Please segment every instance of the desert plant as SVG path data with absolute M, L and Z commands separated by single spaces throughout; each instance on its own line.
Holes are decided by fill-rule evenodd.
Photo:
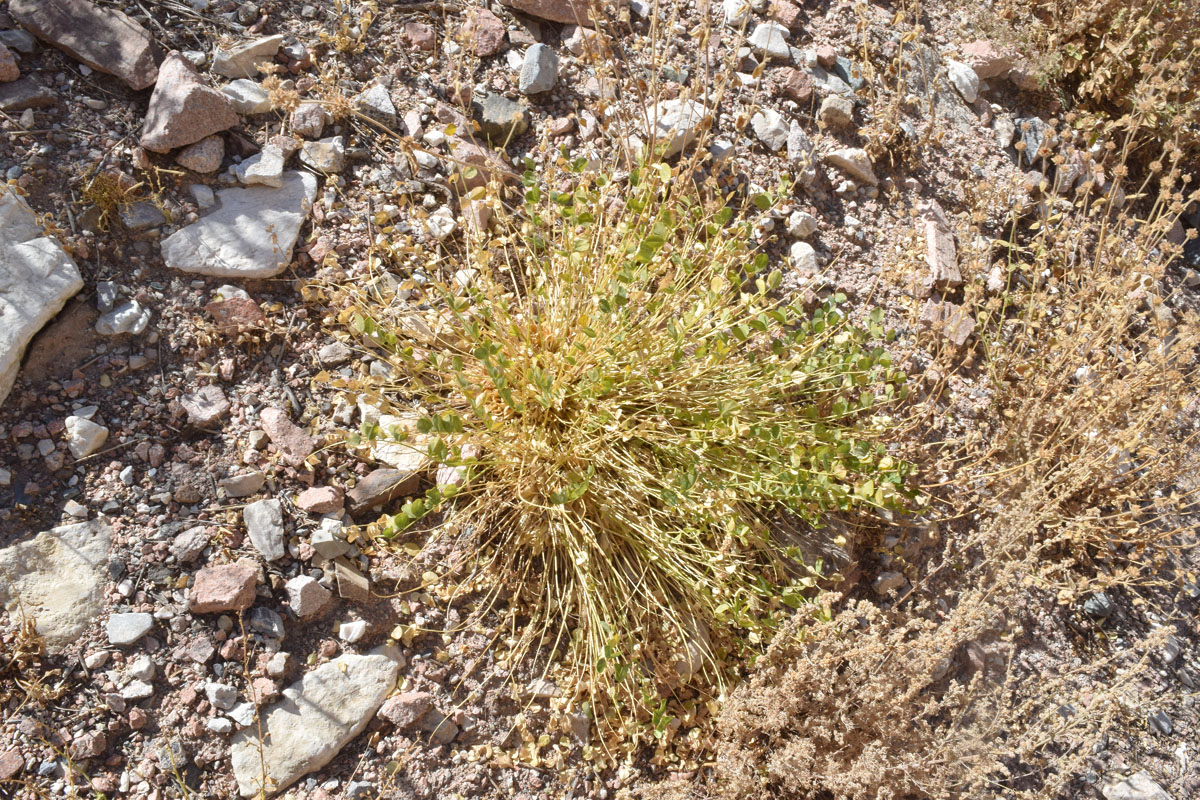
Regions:
M 510 215 L 492 198 L 506 236 L 466 239 L 454 275 L 428 282 L 405 303 L 346 286 L 341 321 L 395 370 L 395 380 L 345 385 L 384 404 L 383 425 L 364 425 L 363 442 L 404 449 L 459 474 L 381 521 L 381 535 L 393 538 L 451 497 L 446 528 L 473 532 L 479 569 L 500 577 L 515 610 L 531 615 L 514 652 L 546 644 L 564 649 L 593 694 L 640 702 L 647 680 L 668 686 L 714 667 L 737 641 L 754 641 L 804 598 L 817 565 L 804 562 L 804 541 L 785 541 L 773 530 L 772 515 L 784 511 L 815 524 L 830 510 L 895 508 L 904 504 L 907 466 L 880 443 L 889 426 L 881 406 L 905 393 L 904 380 L 881 344 L 888 338 L 876 313 L 864 329 L 850 324 L 835 295 L 813 310 L 780 294 L 782 274 L 756 246 L 753 223 L 664 163 L 642 165 L 619 181 L 587 171 L 582 160 L 542 177 L 525 172 L 523 203 Z

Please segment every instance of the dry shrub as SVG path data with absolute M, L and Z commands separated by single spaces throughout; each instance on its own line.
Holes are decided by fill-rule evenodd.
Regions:
M 381 536 L 405 539 L 412 524 L 439 508 L 449 517 L 439 536 L 466 530 L 481 575 L 499 578 L 513 610 L 530 617 L 510 644 L 514 658 L 544 644 L 564 652 L 598 711 L 638 709 L 652 697 L 653 725 L 659 733 L 671 720 L 660 694 L 702 673 L 720 683 L 724 659 L 768 636 L 780 617 L 807 600 L 820 565 L 806 564 L 800 542 L 778 540 L 771 522 L 780 511 L 815 524 L 827 512 L 902 507 L 907 466 L 879 442 L 888 427 L 886 404 L 904 394 L 904 376 L 892 367 L 878 313 L 862 329 L 849 323 L 834 298 L 814 309 L 779 293 L 782 275 L 757 248 L 753 216 L 740 217 L 711 187 L 699 192 L 690 168 L 648 163 L 616 180 L 564 160 L 546 175 L 525 174 L 524 203 L 511 212 L 495 197 L 492 204 L 505 235 L 467 238 L 453 261 L 428 266 L 437 279 L 411 287 L 407 301 L 343 287 L 341 321 L 394 370 L 395 379 L 344 386 L 357 397 L 372 397 L 388 415 L 360 432 L 375 452 L 403 452 L 418 464 L 427 459 L 448 479 L 380 521 Z M 754 200 L 764 211 L 773 201 L 761 194 Z
M 1200 150 L 1200 4 L 1190 0 L 1004 0 L 999 17 L 1007 21 L 1006 38 L 1017 40 L 1047 88 L 1058 88 L 1081 115 L 1078 123 L 1100 139 L 1116 139 L 1121 132 L 1132 135 L 1130 168 L 1140 175 L 1142 167 L 1161 157 L 1164 145 L 1171 141 L 1191 157 Z
M 1129 726 L 1142 706 L 1134 685 L 1148 674 L 1149 656 L 1133 660 L 1124 652 L 1063 653 L 1046 665 L 1031 657 L 1039 645 L 1032 633 L 1094 590 L 1154 583 L 1173 548 L 1197 546 L 1185 519 L 1197 504 L 1180 480 L 1196 468 L 1197 319 L 1169 309 L 1162 279 L 1182 248 L 1166 236 L 1184 208 L 1188 180 L 1177 167 L 1180 150 L 1167 146 L 1167 161 L 1124 207 L 1117 191 L 1102 195 L 1089 183 L 1076 195 L 1009 198 L 997 191 L 977 219 L 992 219 L 1003 209 L 1003 227 L 979 231 L 994 236 L 1004 290 L 969 285 L 964 298 L 978 321 L 977 367 L 955 367 L 948 355 L 938 368 L 987 404 L 986 412 L 956 429 L 945 412 L 964 407 L 943 384 L 914 408 L 912 454 L 935 501 L 927 518 L 944 536 L 939 555 L 911 567 L 914 592 L 887 610 L 863 601 L 847 604 L 827 623 L 800 616 L 777 639 L 748 682 L 734 691 L 720 718 L 714 786 L 720 796 L 875 798 L 908 797 L 1054 796 L 1080 771 L 1092 744 L 1118 723 Z M 1111 173 L 1124 175 L 1131 135 Z M 1129 652 L 1150 653 L 1154 642 L 1136 643 Z

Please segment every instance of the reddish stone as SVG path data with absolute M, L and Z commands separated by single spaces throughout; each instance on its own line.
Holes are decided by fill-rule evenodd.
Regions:
M 398 729 L 403 730 L 415 724 L 421 717 L 434 708 L 434 696 L 425 692 L 413 691 L 399 694 L 387 699 L 377 712 L 377 716 L 391 723 Z
M 228 97 L 215 89 L 204 84 L 191 64 L 179 54 L 173 52 L 163 61 L 147 112 L 140 143 L 145 149 L 160 153 L 197 142 L 209 136 L 237 125 L 240 120 Z
M 24 767 L 24 760 L 20 753 L 15 749 L 11 749 L 0 753 L 0 781 L 9 780 L 18 774 Z
M 404 28 L 404 35 L 410 45 L 421 51 L 432 52 L 436 47 L 436 38 L 434 29 L 428 25 L 416 22 L 408 22 Z
M 296 506 L 306 512 L 321 514 L 336 512 L 343 508 L 343 490 L 338 487 L 327 486 L 306 489 L 296 498 Z
M 501 0 L 502 4 L 535 17 L 555 22 L 568 23 L 582 23 L 586 24 L 593 18 L 592 5 L 592 0 Z
M 462 33 L 466 43 L 475 56 L 486 57 L 493 55 L 501 50 L 504 44 L 507 31 L 503 21 L 489 10 L 481 8 L 468 9 L 467 19 L 462 28 Z
M 575 122 L 573 118 L 569 117 L 558 117 L 550 120 L 547 125 L 549 135 L 553 137 L 565 136 L 573 131 L 575 127 Z
M 14 57 L 9 49 L 2 43 L 0 43 L 0 84 L 17 80 L 20 76 L 19 68 Z
M 194 613 L 215 613 L 229 611 L 242 611 L 253 605 L 255 596 L 256 571 L 248 565 L 238 563 L 207 567 L 196 574 L 193 585 L 189 593 L 189 608 Z
M 833 68 L 837 61 L 837 56 L 836 51 L 830 44 L 819 44 L 816 49 L 816 57 L 819 65 L 828 69 Z
M 135 707 L 129 711 L 128 715 L 130 727 L 134 730 L 139 730 L 147 724 L 149 720 L 148 714 L 142 709 Z
M 267 319 L 257 304 L 251 299 L 235 297 L 209 303 L 204 308 L 212 316 L 221 333 L 228 336 L 233 336 L 253 330 L 262 330 L 266 328 Z
M 801 23 L 800 17 L 801 9 L 793 3 L 783 0 L 772 0 L 769 11 L 769 17 L 782 24 L 789 29 L 795 29 L 799 27 Z
M 966 45 L 962 49 L 963 59 L 976 73 L 980 79 L 988 79 L 1005 75 L 1013 68 L 1013 61 L 1011 56 L 998 51 L 992 43 L 986 40 L 977 40 Z
M 72 741 L 70 749 L 71 755 L 75 760 L 85 760 L 97 757 L 103 754 L 107 747 L 107 738 L 103 732 L 98 731 L 82 734 Z
M 809 102 L 813 96 L 814 86 L 811 75 L 805 70 L 790 68 L 784 71 L 783 79 L 778 86 L 783 94 L 797 102 L 804 103 Z
M 278 685 L 272 679 L 265 677 L 261 677 L 253 679 L 252 686 L 254 701 L 259 705 L 269 702 L 276 697 L 279 693 Z
M 282 455 L 285 462 L 297 467 L 303 465 L 307 457 L 313 452 L 315 445 L 312 437 L 292 422 L 283 411 L 269 406 L 260 412 L 260 420 L 264 431 Z

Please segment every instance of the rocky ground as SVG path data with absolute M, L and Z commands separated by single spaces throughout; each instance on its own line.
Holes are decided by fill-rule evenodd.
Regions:
M 890 7 L 729 1 L 658 9 L 642 0 L 614 12 L 604 35 L 574 24 L 587 5 L 567 0 L 508 0 L 490 6 L 428 3 L 10 0 L 0 13 L 0 236 L 0 598 L 6 605 L 2 648 L 16 655 L 31 619 L 50 652 L 20 656 L 37 685 L 8 697 L 0 718 L 0 796 L 230 797 L 286 788 L 290 797 L 609 797 L 640 781 L 695 768 L 651 747 L 629 764 L 606 763 L 587 717 L 534 671 L 497 663 L 492 629 L 427 577 L 440 552 L 401 559 L 354 537 L 353 527 L 421 481 L 402 456 L 325 446 L 372 415 L 312 381 L 321 372 L 352 374 L 381 367 L 339 339 L 303 286 L 368 276 L 367 250 L 381 230 L 410 249 L 413 265 L 490 221 L 458 192 L 480 173 L 507 175 L 515 158 L 551 158 L 555 147 L 598 160 L 654 130 L 685 150 L 711 111 L 714 159 L 731 179 L 753 188 L 797 176 L 794 203 L 765 213 L 761 226 L 794 291 L 840 290 L 886 308 L 900 328 L 939 327 L 949 348 L 968 342 L 975 323 L 951 298 L 965 280 L 990 274 L 985 246 L 966 231 L 981 177 L 999 193 L 1031 191 L 1025 176 L 1040 154 L 1067 154 L 1054 179 L 1072 183 L 1085 177 L 1070 137 L 1054 134 L 1063 110 L 1032 83 L 1019 57 L 980 37 L 967 14 L 933 4 L 923 39 L 904 43 Z M 1156 798 L 1153 781 L 1196 792 L 1195 709 L 1180 707 L 1151 720 L 1147 742 L 1115 756 L 1086 791 L 1116 798 Z M 861 60 L 863 41 L 908 66 L 910 96 L 885 119 Z M 1162 680 L 1194 680 L 1194 629 L 1164 661 Z M 921 164 L 872 156 L 881 137 L 923 149 Z M 906 579 L 873 562 L 863 572 L 882 595 Z M 961 426 L 983 403 L 960 386 Z M 933 357 L 913 349 L 904 368 L 920 376 Z

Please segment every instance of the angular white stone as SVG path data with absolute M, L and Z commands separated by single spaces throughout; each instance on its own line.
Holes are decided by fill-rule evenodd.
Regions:
M 865 150 L 860 148 L 842 148 L 828 153 L 825 157 L 826 161 L 842 170 L 855 180 L 877 186 L 878 180 L 874 173 L 871 161 Z
M 260 740 L 255 726 L 236 733 L 231 744 L 231 762 L 242 797 L 252 797 L 265 789 L 267 795 L 273 795 L 285 789 L 300 777 L 329 763 L 345 745 L 361 733 L 395 685 L 400 664 L 385 655 L 343 655 L 313 670 L 283 691 L 283 699 L 266 710 L 259 724 L 265 737 Z M 268 786 L 262 786 L 264 772 Z
M 815 274 L 818 270 L 818 264 L 814 248 L 806 242 L 798 241 L 790 245 L 789 258 L 793 268 L 807 275 Z
M 748 40 L 749 45 L 756 51 L 768 57 L 784 61 L 790 60 L 790 49 L 787 41 L 790 35 L 789 28 L 774 22 L 767 22 L 757 25 Z
M 281 505 L 278 500 L 264 499 L 248 505 L 243 509 L 243 517 L 251 542 L 268 561 L 278 560 L 286 555 L 285 536 Z
M 214 52 L 212 69 L 216 74 L 233 78 L 253 77 L 258 75 L 257 65 L 265 63 L 269 63 L 282 45 L 284 40 L 283 35 L 274 35 L 238 45 L 227 51 L 219 49 Z
M 751 120 L 751 125 L 756 135 L 772 152 L 779 152 L 787 142 L 789 127 L 788 121 L 777 111 L 770 109 L 763 109 L 754 114 Z
M 95 452 L 106 440 L 109 432 L 107 428 L 88 419 L 76 416 L 68 416 L 65 421 L 65 431 L 68 447 L 76 459 L 83 458 Z
M 237 79 L 221 88 L 221 92 L 229 99 L 233 107 L 239 114 L 250 115 L 264 114 L 271 110 L 271 103 L 267 92 L 255 81 L 248 79 Z
M 968 65 L 948 58 L 947 63 L 948 76 L 951 82 L 967 103 L 973 103 L 977 100 L 980 84 L 980 80 L 976 72 Z
M 285 173 L 281 188 L 256 187 L 223 189 L 217 192 L 218 206 L 206 216 L 166 238 L 161 245 L 166 266 L 182 271 L 218 277 L 264 278 L 276 275 L 287 267 L 301 227 L 307 217 L 317 190 L 317 178 L 309 173 L 293 171 Z
M 56 653 L 77 640 L 104 608 L 104 587 L 108 578 L 106 566 L 110 555 L 111 530 L 102 520 L 96 520 L 59 527 L 41 533 L 31 539 L 0 550 L 0 602 L 8 611 L 14 621 L 19 621 L 21 612 L 36 621 L 36 629 L 44 638 L 50 651 Z
M 663 148 L 662 157 L 668 158 L 681 152 L 695 139 L 700 127 L 708 117 L 708 113 L 704 106 L 694 100 L 675 99 L 663 101 L 647 109 L 646 116 L 650 127 L 645 137 L 655 136 L 656 148 Z M 634 149 L 641 150 L 640 145 Z
M 55 240 L 46 236 L 38 226 L 33 212 L 20 197 L 7 187 L 0 185 L 0 405 L 5 400 L 13 385 L 25 348 L 36 333 L 59 312 L 67 300 L 82 288 L 83 283 L 76 265 Z
M 154 622 L 153 616 L 149 613 L 140 612 L 112 614 L 106 624 L 106 631 L 110 644 L 121 646 L 134 644 L 144 636 L 152 629 Z

